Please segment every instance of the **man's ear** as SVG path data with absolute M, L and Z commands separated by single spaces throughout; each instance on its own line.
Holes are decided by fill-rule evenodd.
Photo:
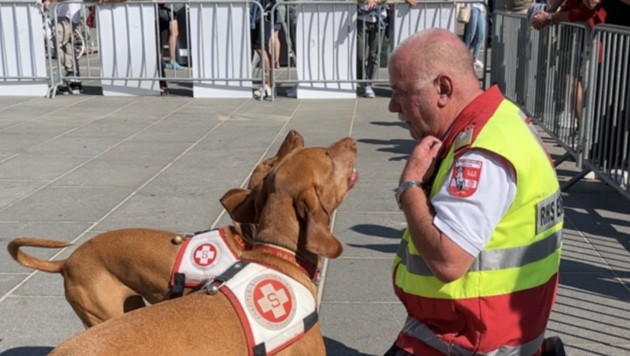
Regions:
M 439 107 L 444 107 L 448 102 L 452 96 L 453 92 L 453 86 L 452 81 L 450 77 L 445 75 L 439 75 L 436 79 L 436 86 L 438 94 L 438 103 Z

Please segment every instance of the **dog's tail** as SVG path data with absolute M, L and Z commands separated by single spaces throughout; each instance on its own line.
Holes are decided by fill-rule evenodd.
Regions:
M 60 273 L 66 260 L 45 261 L 29 255 L 20 250 L 21 246 L 48 248 L 62 248 L 72 245 L 70 243 L 59 241 L 22 237 L 10 241 L 7 247 L 9 253 L 13 259 L 23 266 L 51 273 Z

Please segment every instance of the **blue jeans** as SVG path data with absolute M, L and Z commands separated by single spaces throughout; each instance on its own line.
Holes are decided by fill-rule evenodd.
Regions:
M 486 20 L 482 13 L 480 9 L 473 7 L 471 12 L 471 16 L 470 21 L 466 24 L 465 33 L 465 37 L 464 41 L 468 48 L 473 50 L 473 55 L 475 58 L 479 58 L 480 47 L 483 42 L 485 38 L 485 34 Z

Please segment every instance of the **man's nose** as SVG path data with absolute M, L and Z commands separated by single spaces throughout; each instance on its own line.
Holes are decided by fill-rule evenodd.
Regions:
M 400 107 L 397 100 L 396 100 L 395 96 L 392 96 L 390 99 L 388 107 L 388 110 L 393 113 L 397 113 L 401 112 Z

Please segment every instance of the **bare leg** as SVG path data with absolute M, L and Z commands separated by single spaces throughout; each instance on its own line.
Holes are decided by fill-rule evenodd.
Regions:
M 265 73 L 266 82 L 261 88 L 259 93 L 259 97 L 262 98 L 271 95 L 270 90 L 271 90 L 273 81 L 270 74 L 270 61 L 268 52 L 260 47 L 255 48 L 257 53 L 262 60 L 264 73 Z
M 176 45 L 179 33 L 178 32 L 178 21 L 174 19 L 174 20 L 170 21 L 169 26 L 170 33 L 169 38 L 169 58 L 172 64 L 176 61 L 175 60 Z
M 279 39 L 279 31 L 274 30 L 274 31 L 270 45 L 269 51 L 271 54 L 272 50 L 274 54 L 274 65 L 275 69 L 280 67 L 279 62 L 281 49 L 280 47 L 281 45 Z

